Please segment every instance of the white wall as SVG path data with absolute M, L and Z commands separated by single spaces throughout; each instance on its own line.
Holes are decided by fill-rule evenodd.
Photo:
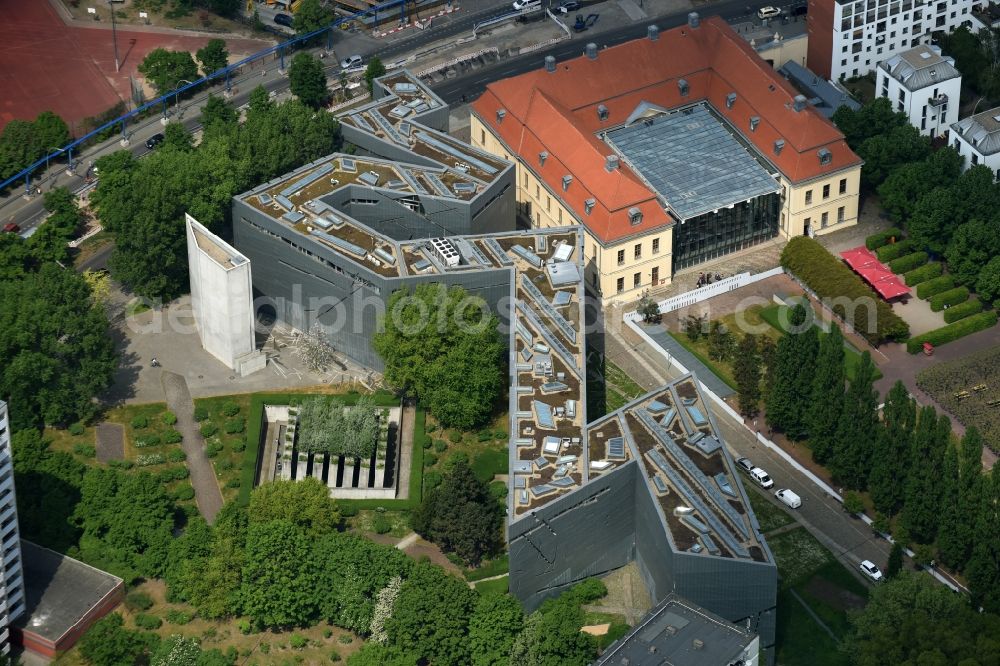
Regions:
M 976 149 L 967 141 L 962 137 L 954 133 L 951 140 L 951 145 L 957 149 L 963 158 L 963 171 L 973 166 L 984 164 L 994 172 L 994 178 L 997 179 L 1000 174 L 1000 153 L 985 156 Z
M 900 82 L 888 74 L 881 65 L 877 70 L 875 94 L 888 98 L 894 110 L 906 113 L 910 123 L 925 136 L 938 137 L 949 131 L 950 125 L 958 121 L 959 104 L 961 89 L 961 77 L 952 78 L 911 92 Z M 929 105 L 929 100 L 946 94 L 948 99 L 944 105 Z

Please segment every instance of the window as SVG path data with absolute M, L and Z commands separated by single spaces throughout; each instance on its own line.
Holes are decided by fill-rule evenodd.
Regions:
M 823 184 L 822 195 L 824 200 L 828 199 L 830 195 L 830 186 L 829 184 L 825 184 L 824 186 Z
M 845 207 L 841 206 L 842 207 L 838 207 L 837 214 L 837 222 L 840 223 L 844 222 L 845 218 Z
M 623 250 L 618 250 L 617 255 L 617 263 L 619 266 L 624 265 L 625 261 L 625 251 Z
M 481 128 L 480 143 L 485 146 L 485 130 Z
M 847 191 L 847 179 L 845 178 L 840 180 L 839 185 L 839 193 L 844 195 Z
M 653 286 L 657 285 L 659 282 L 659 267 L 653 267 L 651 273 L 651 282 Z
M 658 254 L 659 252 L 659 238 L 654 238 L 652 241 L 652 253 L 654 254 Z
M 561 224 L 563 220 L 563 210 L 560 206 L 558 209 L 558 222 Z
M 809 206 L 812 202 L 812 190 L 807 190 L 805 194 L 805 204 Z
M 637 260 L 641 258 L 641 253 L 642 247 L 641 243 L 639 243 L 634 245 L 634 258 Z
M 617 293 L 622 293 L 624 290 L 624 278 L 618 278 L 616 284 L 616 289 Z
M 547 204 L 546 206 L 547 212 L 551 212 L 551 197 L 547 195 Z
M 972 153 L 971 156 L 971 164 L 973 165 L 977 165 L 979 161 L 978 156 L 976 153 Z
M 633 278 L 633 286 L 634 288 L 638 288 L 641 284 L 641 273 L 639 272 L 635 272 Z
M 528 186 L 528 174 L 526 170 L 523 175 L 523 185 L 526 189 Z
M 826 228 L 828 223 L 828 212 L 823 212 L 821 216 L 821 228 Z
M 535 197 L 536 199 L 540 199 L 540 187 L 538 183 L 536 183 L 535 190 Z

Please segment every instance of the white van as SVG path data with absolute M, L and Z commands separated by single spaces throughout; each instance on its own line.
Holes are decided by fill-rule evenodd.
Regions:
M 774 483 L 764 469 L 755 466 L 749 473 L 750 477 L 759 485 L 763 488 L 766 489 L 773 487 Z
M 801 498 L 795 493 L 789 489 L 780 489 L 775 492 L 775 496 L 782 502 L 792 509 L 798 509 L 801 505 Z

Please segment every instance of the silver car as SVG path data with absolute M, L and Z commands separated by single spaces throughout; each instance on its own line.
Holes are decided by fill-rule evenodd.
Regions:
M 356 54 L 342 60 L 340 64 L 343 69 L 352 69 L 360 67 L 363 65 L 363 61 L 362 56 Z

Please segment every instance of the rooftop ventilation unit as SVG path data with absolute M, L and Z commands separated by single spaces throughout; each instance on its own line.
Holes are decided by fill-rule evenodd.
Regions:
M 544 166 L 546 160 L 548 156 L 548 152 L 547 151 L 543 151 L 539 153 L 539 162 L 540 166 Z
M 501 123 L 506 115 L 506 110 L 504 109 L 498 109 L 496 112 L 497 123 Z
M 689 85 L 686 79 L 679 79 L 677 83 L 681 97 L 686 97 L 689 93 Z
M 832 161 L 832 153 L 828 149 L 824 148 L 818 151 L 818 155 L 819 159 L 821 165 L 829 165 Z
M 459 265 L 460 261 L 460 255 L 456 248 L 448 239 L 442 238 L 433 238 L 430 242 L 437 257 L 446 267 L 453 267 Z
M 563 191 L 568 191 L 569 187 L 573 180 L 573 176 L 568 174 L 563 176 L 562 181 L 562 187 Z
M 596 200 L 593 198 L 587 198 L 584 203 L 585 209 L 585 213 L 589 215 L 593 209 L 596 204 Z
M 605 167 L 606 171 L 611 172 L 616 171 L 619 167 L 619 157 L 616 155 L 607 155 L 606 158 Z
M 654 24 L 647 27 L 647 36 L 650 41 L 657 41 L 659 37 L 659 30 L 658 26 Z
M 755 131 L 760 121 L 760 117 L 756 116 L 750 116 L 749 123 L 750 131 Z
M 737 94 L 733 92 L 728 94 L 726 98 L 726 109 L 732 109 L 734 105 L 737 98 Z
M 700 15 L 696 12 L 690 12 L 688 15 L 688 26 L 693 29 L 697 29 L 700 25 Z
M 596 60 L 598 55 L 597 46 L 595 43 L 592 42 L 585 45 L 585 53 L 586 57 L 592 60 Z
M 807 103 L 807 99 L 804 95 L 798 94 L 793 99 L 793 108 L 795 112 L 799 112 L 803 111 L 806 107 Z
M 375 171 L 370 171 L 362 173 L 358 176 L 358 180 L 367 185 L 374 187 L 379 184 L 380 177 L 379 173 Z
M 692 641 L 692 645 L 693 649 L 697 650 L 701 650 L 705 646 L 704 642 L 700 639 L 695 639 Z
M 606 121 L 609 116 L 609 111 L 607 107 L 603 104 L 598 104 L 597 111 L 598 117 L 600 121 Z
M 550 55 L 545 57 L 544 62 L 545 70 L 550 73 L 554 73 L 556 70 L 556 62 L 555 57 Z
M 784 139 L 778 139 L 774 141 L 773 149 L 775 155 L 780 155 L 785 143 Z

